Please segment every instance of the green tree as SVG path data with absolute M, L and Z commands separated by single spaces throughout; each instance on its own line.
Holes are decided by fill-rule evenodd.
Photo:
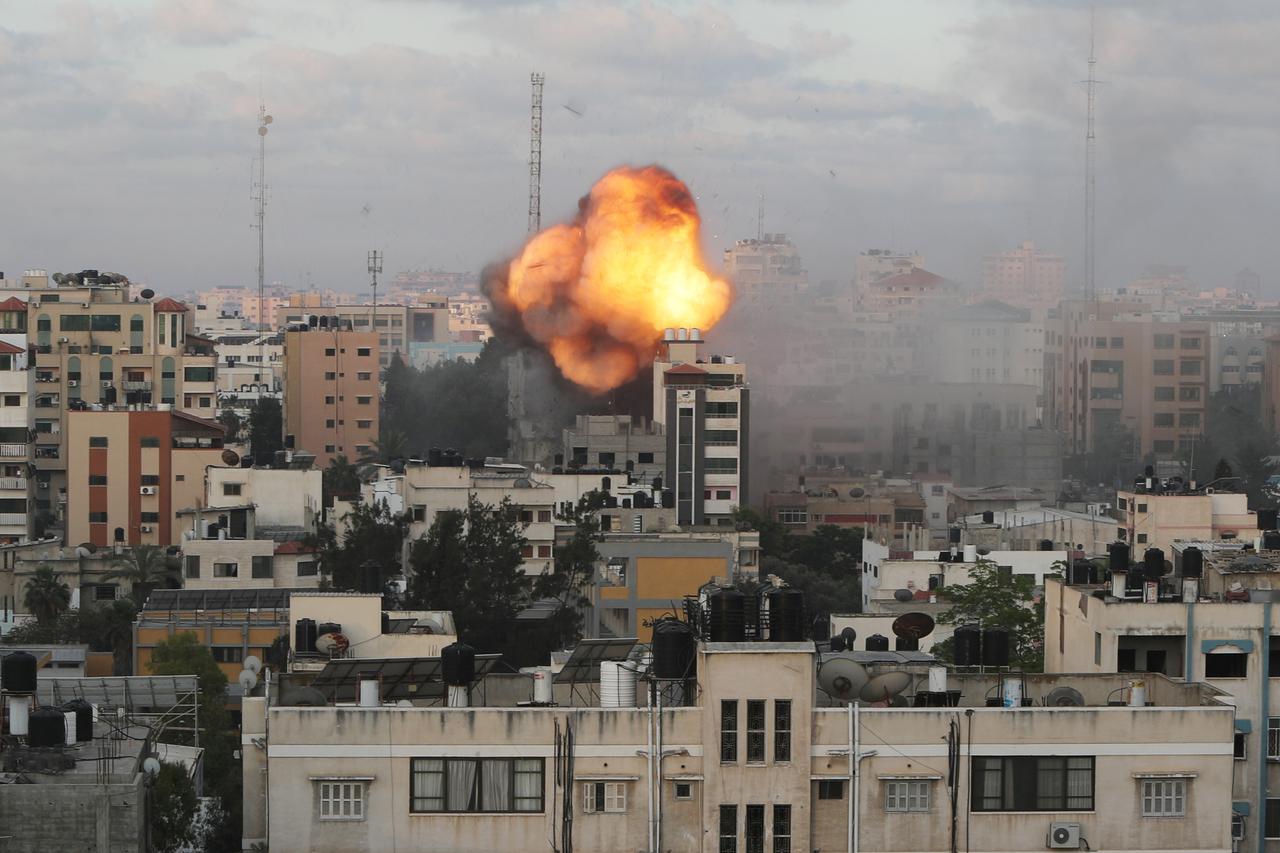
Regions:
M 17 645 L 61 644 L 87 644 L 93 652 L 113 652 L 113 674 L 118 675 L 132 675 L 132 629 L 137 610 L 132 600 L 125 598 L 62 612 L 53 620 L 29 623 L 14 627 L 3 639 L 6 644 Z
M 218 420 L 223 426 L 226 431 L 226 440 L 233 443 L 238 441 L 241 430 L 243 426 L 242 420 L 231 406 L 226 406 L 219 411 Z
M 558 604 L 550 628 L 555 648 L 565 648 L 581 637 L 584 611 L 588 602 L 585 593 L 593 581 L 600 555 L 595 543 L 601 540 L 599 510 L 604 506 L 605 496 L 596 490 L 580 497 L 577 503 L 566 512 L 556 516 L 559 520 L 573 526 L 573 534 L 567 541 L 557 544 L 553 570 L 536 577 L 533 582 L 533 598 L 538 599 L 554 599 Z
M 339 540 L 328 527 L 322 528 L 320 534 L 311 541 L 319 550 L 319 566 L 327 588 L 368 593 L 382 593 L 387 579 L 402 574 L 402 553 L 409 522 L 408 515 L 392 515 L 385 503 L 379 502 L 373 505 L 356 504 L 342 520 L 345 530 Z
M 394 460 L 407 458 L 410 454 L 409 443 L 407 434 L 399 429 L 386 427 L 380 424 L 380 436 L 371 443 L 370 449 L 357 460 L 358 465 L 388 464 Z
M 61 575 L 54 572 L 53 568 L 42 564 L 34 573 L 28 582 L 23 599 L 25 609 L 41 623 L 50 623 L 69 608 L 71 597 L 71 591 L 67 584 L 60 581 Z
M 280 403 L 277 399 L 270 397 L 263 397 L 258 399 L 249 413 L 249 437 L 250 451 L 256 460 L 265 458 L 284 448 L 283 435 L 283 418 Z
M 150 592 L 154 589 L 165 585 L 176 587 L 179 583 L 177 571 L 169 565 L 167 555 L 164 549 L 153 545 L 136 545 L 112 563 L 112 571 L 103 576 L 107 580 L 120 580 L 128 582 L 132 599 L 140 607 Z
M 790 551 L 793 535 L 785 525 L 770 518 L 755 508 L 747 506 L 739 506 L 733 508 L 733 518 L 738 530 L 754 530 L 759 532 L 762 555 L 782 558 Z
M 406 456 L 411 449 L 420 452 L 428 447 L 454 448 L 469 456 L 504 456 L 507 449 L 507 376 L 504 361 L 506 353 L 498 342 L 490 341 L 474 363 L 462 361 L 446 362 L 420 371 L 394 358 L 385 372 L 380 417 L 381 441 L 387 451 L 391 450 L 389 437 L 394 433 L 412 437 L 414 447 L 404 447 L 396 456 Z
M 409 560 L 411 572 L 407 598 L 412 608 L 452 610 L 463 639 L 483 652 L 503 650 L 513 618 L 527 602 L 530 583 L 520 570 L 526 543 L 516 508 L 507 500 L 496 506 L 482 504 L 472 495 L 464 511 L 438 511 L 427 534 L 412 544 Z
M 774 557 L 764 557 L 761 563 L 761 576 L 775 575 L 785 581 L 786 585 L 801 591 L 805 594 L 805 606 L 812 619 L 824 619 L 834 613 L 856 613 L 861 611 L 860 574 L 855 572 L 832 572 L 814 568 L 803 564 L 789 563 Z
M 323 503 L 326 508 L 332 508 L 335 497 L 347 498 L 359 495 L 361 483 L 359 469 L 349 461 L 345 455 L 341 454 L 331 460 L 329 465 L 322 473 L 322 485 Z
M 163 762 L 159 772 L 151 784 L 149 792 L 150 802 L 149 814 L 152 849 L 161 853 L 176 853 L 196 840 L 193 823 L 198 803 L 194 785 L 184 768 L 179 764 Z
M 979 560 L 970 571 L 969 583 L 949 585 L 938 591 L 940 599 L 950 606 L 936 618 L 939 624 L 956 624 L 975 623 L 984 628 L 1001 627 L 1009 632 L 1011 667 L 1029 672 L 1043 671 L 1044 604 L 1042 600 L 1034 595 L 1032 578 L 1012 576 L 1002 578 L 998 566 L 987 560 Z M 954 660 L 951 639 L 933 646 L 933 652 L 939 659 L 949 662 Z

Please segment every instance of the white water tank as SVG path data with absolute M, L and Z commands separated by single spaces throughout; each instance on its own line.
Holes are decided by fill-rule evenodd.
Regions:
M 1131 681 L 1129 684 L 1129 706 L 1134 707 L 1142 707 L 1146 705 L 1147 695 L 1145 681 Z
M 600 665 L 600 693 L 601 707 L 636 707 L 636 671 L 628 663 L 616 661 L 602 661 Z
M 359 680 L 359 707 L 380 707 L 380 698 L 379 683 L 376 677 L 361 676 Z
M 965 563 L 975 563 L 977 560 L 977 550 L 976 545 L 968 544 L 963 547 L 963 559 Z
M 30 695 L 8 695 L 8 704 L 9 728 L 12 735 L 26 737 L 29 733 L 29 723 L 31 700 Z
M 75 746 L 77 742 L 77 723 L 75 711 L 64 711 L 64 737 L 66 746 Z
M 1006 708 L 1016 708 L 1021 707 L 1023 695 L 1023 685 L 1021 677 L 1007 677 L 1002 679 L 1001 690 L 1002 705 Z
M 947 691 L 947 669 L 943 666 L 935 666 L 928 669 L 928 683 L 929 691 L 935 693 L 941 693 Z
M 551 704 L 553 700 L 552 668 L 548 667 L 535 667 L 532 672 L 533 684 L 533 702 L 540 704 Z

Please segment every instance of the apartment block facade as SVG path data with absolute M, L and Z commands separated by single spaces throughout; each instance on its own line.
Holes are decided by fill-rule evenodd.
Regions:
M 372 448 L 379 434 L 379 360 L 378 337 L 375 333 L 329 328 L 285 332 L 284 351 L 285 436 L 293 436 L 293 446 L 314 453 L 316 466 L 323 469 L 339 454 L 354 462 Z
M 27 310 L 25 301 L 14 297 L 0 301 L 0 543 L 13 543 L 28 540 L 32 535 L 35 510 L 33 481 L 30 475 L 32 444 L 30 430 L 30 408 L 34 374 L 29 369 L 30 360 L 27 339 Z
M 998 300 L 1013 305 L 1032 308 L 1049 308 L 1057 305 L 1063 295 L 1066 264 L 1063 256 L 1039 252 L 1033 242 L 1025 241 L 1018 248 L 983 257 L 982 293 L 986 298 Z

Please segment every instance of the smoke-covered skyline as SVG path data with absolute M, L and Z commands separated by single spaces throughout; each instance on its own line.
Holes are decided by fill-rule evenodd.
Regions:
M 547 73 L 542 205 L 544 225 L 571 217 L 582 190 L 618 163 L 663 163 L 691 186 L 701 208 L 708 259 L 757 229 L 758 197 L 765 196 L 765 230 L 789 232 L 816 279 L 848 280 L 859 248 L 893 247 L 924 252 L 931 270 L 974 281 L 982 256 L 1029 239 L 1068 258 L 1070 283 L 1081 273 L 1084 94 L 1089 12 L 1084 2 L 740 2 L 736 3 L 440 2 L 389 0 L 357 4 L 167 0 L 160 2 L 5 3 L 0 25 L 0 178 L 8 191 L 0 218 L 0 268 L 115 269 L 167 292 L 254 281 L 256 255 L 249 187 L 259 95 L 276 118 L 268 138 L 267 275 L 288 285 L 363 290 L 367 249 L 382 249 L 387 270 L 429 267 L 475 270 L 516 250 L 525 236 L 530 70 Z M 1202 285 L 1228 284 L 1236 269 L 1253 267 L 1273 294 L 1280 279 L 1280 253 L 1271 237 L 1280 170 L 1272 149 L 1280 121 L 1271 48 L 1280 34 L 1280 9 L 1258 0 L 1209 5 L 1179 2 L 1108 4 L 1098 12 L 1098 217 L 1098 286 L 1121 286 L 1150 262 L 1184 264 Z

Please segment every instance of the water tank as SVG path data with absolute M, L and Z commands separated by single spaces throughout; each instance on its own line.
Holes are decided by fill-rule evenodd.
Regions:
M 1130 563 L 1130 550 L 1129 545 L 1123 542 L 1115 542 L 1108 545 L 1109 565 L 1110 572 L 1128 572 Z
M 800 642 L 805 640 L 805 625 L 804 610 L 805 598 L 802 591 L 790 588 L 772 590 L 768 595 L 770 634 L 770 640 L 774 642 Z
M 385 635 L 391 633 L 391 622 L 389 613 L 386 611 L 381 611 L 380 618 L 380 632 Z
M 475 679 L 475 649 L 467 644 L 456 642 L 443 648 L 441 652 L 443 679 L 446 684 L 452 686 L 465 686 L 471 684 Z
M 953 635 L 953 653 L 954 661 L 957 666 L 977 666 L 981 661 L 981 635 L 979 629 L 974 625 L 961 625 L 956 628 Z
M 990 627 L 982 631 L 981 663 L 984 667 L 1005 667 L 1009 665 L 1010 656 L 1009 651 L 1009 635 L 1006 629 L 999 627 Z
M 1145 578 L 1149 581 L 1156 581 L 1165 573 L 1164 558 L 1164 553 L 1162 549 L 1153 547 L 1146 550 L 1143 557 L 1143 571 Z
M 993 524 L 995 519 L 995 515 L 993 511 L 988 510 L 982 512 L 982 522 L 985 524 Z
M 652 480 L 652 487 L 653 491 L 658 492 L 662 491 L 663 479 L 661 475 L 655 475 Z
M 36 692 L 37 670 L 37 659 L 32 655 L 24 651 L 16 651 L 4 657 L 0 663 L 0 687 L 5 693 L 18 694 L 31 694 Z
M 895 638 L 895 650 L 900 652 L 907 651 L 919 651 L 919 642 L 918 638 L 912 637 L 905 637 L 899 636 Z
M 1052 551 L 1053 549 L 1053 541 L 1050 539 L 1042 539 L 1039 543 L 1039 551 L 1043 552 Z
M 63 712 L 71 712 L 75 714 L 75 740 L 82 743 L 91 741 L 93 737 L 93 709 L 90 703 L 82 699 L 75 699 L 63 704 Z
M 868 651 L 889 651 L 889 641 L 886 636 L 879 634 L 873 634 L 865 638 L 865 649 Z
M 46 706 L 39 709 L 30 715 L 29 724 L 28 745 L 32 747 L 57 747 L 65 744 L 65 720 L 64 713 L 59 709 Z
M 1264 550 L 1280 550 L 1280 532 L 1269 530 L 1262 534 L 1262 546 Z
M 613 708 L 636 707 L 636 692 L 637 674 L 633 665 L 623 661 L 600 661 L 600 699 L 601 707 Z
M 338 634 L 342 633 L 342 627 L 340 623 L 326 622 L 321 622 L 317 628 L 317 636 L 323 636 L 327 634 Z
M 719 589 L 709 596 L 708 619 L 709 639 L 713 642 L 745 642 L 745 607 L 746 603 L 744 594 L 734 589 Z
M 958 544 L 961 540 L 961 528 L 953 526 L 949 530 L 949 542 L 953 544 Z
M 663 509 L 671 509 L 675 508 L 675 493 L 671 490 L 663 490 L 661 493 L 661 504 Z
M 427 462 L 430 467 L 441 467 L 443 459 L 441 448 L 433 447 L 428 449 L 427 458 Z
M 298 653 L 308 653 L 316 651 L 316 641 L 318 637 L 316 622 L 308 617 L 297 620 L 295 627 L 294 651 Z
M 1193 547 L 1188 547 L 1183 551 L 1182 558 L 1182 576 L 1185 578 L 1199 578 L 1203 576 L 1203 553 L 1199 548 Z
M 696 670 L 696 639 L 693 632 L 687 623 L 673 619 L 666 619 L 656 622 L 653 628 L 652 643 L 653 656 L 652 671 L 654 678 L 666 680 L 681 680 L 694 677 Z
M 1277 528 L 1278 524 L 1278 516 L 1280 516 L 1280 511 L 1275 508 L 1260 508 L 1256 510 L 1256 521 L 1258 530 L 1273 530 Z

